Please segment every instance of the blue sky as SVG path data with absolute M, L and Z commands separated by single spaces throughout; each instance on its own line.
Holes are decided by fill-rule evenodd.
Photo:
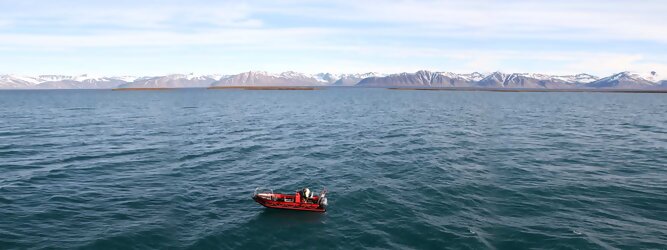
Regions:
M 214 73 L 231 74 L 249 70 L 351 73 L 356 72 L 410 72 L 423 69 L 464 73 L 475 71 L 534 72 L 561 74 L 587 72 L 602 76 L 625 70 L 641 72 L 656 71 L 667 76 L 667 2 L 646 0 L 638 1 L 594 0 L 560 1 L 483 1 L 479 0 L 457 1 L 304 1 L 300 0 L 278 1 L 162 1 L 2 0 L 0 4 L 0 74 L 83 74 L 116 75 L 158 75 L 174 73 Z

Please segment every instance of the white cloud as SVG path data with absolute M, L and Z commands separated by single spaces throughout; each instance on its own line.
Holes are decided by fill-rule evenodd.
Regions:
M 140 46 L 167 46 L 190 45 L 228 45 L 251 46 L 279 44 L 289 45 L 294 42 L 303 43 L 307 41 L 309 36 L 315 38 L 336 32 L 331 30 L 314 28 L 285 28 L 283 29 L 223 29 L 209 30 L 205 32 L 189 33 L 168 32 L 162 31 L 104 33 L 100 34 L 72 35 L 15 34 L 0 34 L 0 46 L 28 47 L 32 46 L 41 48 L 48 47 L 56 49 L 90 47 L 117 47 Z
M 8 20 L 6 20 L 0 19 L 0 29 L 5 27 L 9 27 L 12 23 Z
M 246 4 L 239 2 L 220 2 L 198 3 L 194 1 L 190 3 L 167 1 L 145 2 L 129 2 L 125 3 L 113 1 L 106 2 L 94 1 L 28 1 L 16 3 L 18 10 L 14 11 L 0 10 L 0 14 L 7 18 L 13 19 L 18 24 L 35 25 L 65 29 L 70 28 L 90 27 L 98 29 L 150 29 L 165 30 L 177 28 L 186 29 L 201 26 L 211 26 L 240 28 L 257 27 L 262 25 L 261 20 L 250 18 L 249 14 L 251 10 Z
M 389 46 L 350 46 L 346 47 L 330 47 L 331 50 L 359 55 L 363 58 L 372 58 L 391 59 L 384 63 L 379 63 L 374 60 L 354 60 L 332 61 L 329 67 L 331 71 L 335 72 L 337 67 L 344 68 L 350 72 L 360 72 L 377 71 L 389 73 L 416 71 L 422 69 L 438 71 L 451 71 L 459 73 L 464 73 L 476 71 L 483 72 L 501 71 L 507 72 L 543 73 L 564 75 L 579 73 L 589 73 L 604 76 L 623 71 L 648 72 L 652 71 L 663 72 L 667 76 L 667 63 L 646 57 L 637 53 L 621 53 L 574 51 L 536 51 L 514 50 L 487 50 L 469 49 L 465 50 L 455 49 L 421 48 Z M 533 68 L 524 66 L 532 64 L 549 65 L 549 67 Z M 434 61 L 442 63 L 432 63 Z M 520 62 L 518 66 L 516 62 Z
M 381 71 L 389 73 L 425 69 L 462 72 L 479 71 L 534 71 L 563 74 L 586 72 L 603 75 L 625 70 L 643 71 L 654 70 L 667 72 L 667 50 L 647 51 L 640 43 L 667 44 L 666 20 L 667 4 L 661 1 L 648 0 L 632 2 L 611 0 L 549 1 L 445 1 L 371 0 L 313 1 L 297 0 L 273 2 L 267 1 L 191 1 L 186 3 L 168 0 L 151 2 L 120 0 L 112 2 L 71 0 L 67 1 L 5 0 L 0 6 L 0 51 L 17 53 L 30 52 L 33 64 L 45 63 L 39 53 L 52 52 L 51 56 L 74 56 L 66 52 L 79 53 L 80 58 L 91 49 L 133 48 L 141 50 L 144 57 L 156 56 L 172 62 L 172 69 L 181 64 L 182 55 L 167 55 L 160 50 L 170 48 L 215 47 L 220 55 L 257 52 L 241 62 L 247 65 L 256 65 L 272 71 L 285 70 L 347 72 Z M 426 45 L 419 43 L 420 39 L 448 41 L 451 37 L 465 42 L 472 40 L 493 42 L 497 40 L 516 41 L 511 47 L 477 48 L 473 45 L 451 48 L 432 42 Z M 630 49 L 607 51 L 603 48 L 577 47 L 584 40 L 602 44 L 612 41 L 630 44 Z M 569 46 L 520 49 L 525 41 L 569 42 Z M 292 52 L 294 60 L 277 65 L 275 54 Z M 202 51 L 197 59 L 210 60 L 210 55 Z M 238 65 L 229 62 L 227 68 L 238 69 Z M 239 62 L 238 57 L 230 56 L 230 62 Z
M 376 71 L 388 73 L 409 72 L 423 69 L 452 71 L 462 73 L 476 71 L 489 72 L 498 70 L 508 72 L 533 72 L 557 74 L 568 74 L 585 72 L 603 76 L 626 70 L 646 72 L 653 70 L 660 72 L 667 72 L 667 65 L 658 60 L 647 58 L 639 53 L 619 53 L 576 51 L 548 51 L 496 49 L 454 49 L 427 47 L 417 47 L 409 45 L 378 46 L 374 45 L 342 45 L 327 42 L 323 37 L 335 36 L 344 31 L 312 28 L 308 29 L 225 29 L 210 32 L 189 34 L 185 36 L 179 33 L 165 32 L 134 32 L 113 34 L 68 36 L 40 35 L 0 35 L 0 48 L 12 48 L 20 47 L 32 51 L 43 51 L 48 47 L 60 53 L 81 48 L 93 48 L 143 46 L 144 56 L 159 55 L 164 58 L 164 53 L 160 53 L 161 47 L 211 45 L 221 47 L 223 52 L 237 52 L 272 53 L 276 51 L 298 54 L 285 63 L 281 62 L 274 57 L 246 58 L 241 61 L 232 57 L 226 61 L 235 61 L 235 66 L 227 68 L 238 71 L 251 70 L 236 67 L 238 63 L 244 63 L 248 67 L 271 71 L 297 70 L 311 73 L 322 72 L 362 72 Z M 537 63 L 550 66 L 543 68 L 531 68 L 525 66 Z M 181 64 L 182 56 L 177 56 L 175 60 L 168 57 L 164 60 L 174 60 L 173 64 Z M 199 54 L 198 60 L 205 61 L 211 59 Z M 324 53 L 335 57 L 319 56 Z M 515 64 L 522 61 L 524 66 Z M 227 71 L 224 73 L 237 73 L 234 71 Z M 197 71 L 195 68 L 186 71 Z
M 640 40 L 667 43 L 667 29 L 663 29 L 667 22 L 663 15 L 667 12 L 667 5 L 662 1 L 616 1 L 612 0 L 576 1 L 483 1 L 479 0 L 465 1 L 370 1 L 333 1 L 337 8 L 308 8 L 308 12 L 297 8 L 278 8 L 270 10 L 291 14 L 296 16 L 327 17 L 337 20 L 387 24 L 400 35 L 436 35 L 446 37 L 513 38 L 553 39 L 624 40 Z
M 637 40 L 667 43 L 667 22 L 663 15 L 667 12 L 667 5 L 662 1 L 650 0 L 636 1 L 600 0 L 578 1 L 569 0 L 559 1 L 492 1 L 488 0 L 442 1 L 425 0 L 421 1 L 395 0 L 386 1 L 372 0 L 365 1 L 351 0 L 327 1 L 194 1 L 182 2 L 169 0 L 152 2 L 122 1 L 105 2 L 97 1 L 8 1 L 17 7 L 17 11 L 0 10 L 3 17 L 18 24 L 49 25 L 66 28 L 95 25 L 104 28 L 111 26 L 132 29 L 153 29 L 157 31 L 198 29 L 209 26 L 241 28 L 258 28 L 265 24 L 261 17 L 268 15 L 289 16 L 302 21 L 297 25 L 312 27 L 310 19 L 328 19 L 334 21 L 333 26 L 350 22 L 359 24 L 348 28 L 350 32 L 377 32 L 375 28 L 369 28 L 366 24 L 381 24 L 385 27 L 379 32 L 401 36 L 428 36 L 478 38 L 500 38 L 570 40 L 584 39 L 601 41 L 610 40 Z

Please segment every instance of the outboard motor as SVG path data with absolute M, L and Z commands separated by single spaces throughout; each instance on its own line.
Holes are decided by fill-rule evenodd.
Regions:
M 320 196 L 319 199 L 319 203 L 320 207 L 321 207 L 325 209 L 326 209 L 327 205 L 328 205 L 328 201 L 325 195 L 327 194 L 323 192 Z
M 326 209 L 326 208 L 328 204 L 327 198 L 325 197 L 321 199 L 320 205 L 321 207 Z

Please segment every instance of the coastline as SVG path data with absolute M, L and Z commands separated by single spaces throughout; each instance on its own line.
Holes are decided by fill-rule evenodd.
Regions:
M 172 90 L 172 88 L 113 88 L 112 91 L 145 91 L 162 90 Z
M 667 93 L 667 89 L 509 89 L 487 88 L 411 88 L 393 87 L 389 87 L 388 90 L 406 90 L 429 91 L 475 91 L 498 92 L 588 92 L 611 93 Z
M 321 87 L 313 87 L 303 86 L 299 87 L 285 86 L 211 86 L 213 87 L 209 87 L 206 89 L 213 90 L 223 90 L 227 89 L 246 90 L 319 90 L 323 88 Z

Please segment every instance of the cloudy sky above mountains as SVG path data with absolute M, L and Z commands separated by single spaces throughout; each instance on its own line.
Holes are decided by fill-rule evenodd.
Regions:
M 357 0 L 331 1 L 176 1 L 172 0 L 136 1 L 126 0 L 106 1 L 84 0 L 1 0 L 0 5 L 0 74 L 64 74 L 157 75 L 173 73 L 236 73 L 249 70 L 319 72 L 402 72 L 423 69 L 462 72 L 480 71 L 533 72 L 560 74 L 586 72 L 604 76 L 623 70 L 667 72 L 667 4 L 662 0 L 622 1 L 611 0 L 541 1 L 361 1 Z

